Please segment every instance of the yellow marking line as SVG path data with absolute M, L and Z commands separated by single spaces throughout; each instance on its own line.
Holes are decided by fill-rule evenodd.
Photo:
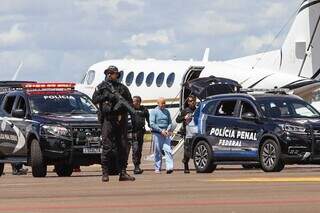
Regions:
M 246 178 L 228 179 L 220 179 L 222 178 L 214 179 L 208 179 L 207 182 L 320 182 L 320 177 L 271 177 L 269 178 L 264 177 L 260 178 Z

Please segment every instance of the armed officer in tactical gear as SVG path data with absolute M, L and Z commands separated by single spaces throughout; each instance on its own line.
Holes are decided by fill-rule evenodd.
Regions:
M 148 122 L 147 123 L 150 128 L 149 114 L 148 109 L 142 105 L 141 106 L 141 101 L 142 101 L 140 96 L 134 96 L 133 99 L 133 106 L 136 111 L 135 116 L 132 117 L 132 140 L 131 144 L 132 148 L 132 159 L 134 166 L 134 174 L 141 174 L 144 172 L 143 171 L 140 167 L 142 154 L 142 150 L 144 141 L 144 135 L 146 131 L 145 128 L 145 122 Z
M 190 122 L 192 119 L 192 115 L 196 108 L 196 97 L 192 95 L 189 95 L 187 99 L 187 107 L 181 111 L 179 115 L 177 116 L 176 121 L 178 123 L 183 123 L 183 125 L 181 131 L 182 136 L 183 134 L 184 140 L 184 157 L 182 161 L 182 162 L 184 165 L 184 173 L 190 173 L 189 167 L 188 163 L 189 163 L 191 153 L 190 148 L 190 139 L 188 138 L 186 138 L 186 127 Z
M 99 106 L 99 119 L 102 125 L 102 152 L 101 156 L 102 176 L 102 182 L 109 182 L 109 171 L 112 162 L 113 150 L 116 146 L 117 151 L 117 155 L 116 159 L 118 160 L 120 171 L 119 181 L 134 181 L 135 178 L 126 173 L 128 157 L 127 123 L 128 115 L 128 111 L 132 111 L 131 103 L 132 105 L 132 98 L 129 89 L 124 85 L 117 81 L 119 74 L 118 68 L 114 66 L 109 66 L 105 71 L 106 79 L 98 85 L 93 95 L 93 103 Z

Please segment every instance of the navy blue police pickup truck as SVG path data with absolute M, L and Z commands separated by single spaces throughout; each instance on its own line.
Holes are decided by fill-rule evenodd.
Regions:
M 194 114 L 194 121 L 189 128 L 191 155 L 197 172 L 206 173 L 214 171 L 218 164 L 260 164 L 261 168 L 266 172 L 280 172 L 285 166 L 285 164 L 304 163 L 319 163 L 320 158 L 320 116 L 319 112 L 306 102 L 298 97 L 293 95 L 274 93 L 257 93 L 255 94 L 235 93 L 229 94 L 222 94 L 209 97 L 200 103 Z
M 100 163 L 101 143 L 101 132 L 96 113 L 97 109 L 92 103 L 88 96 L 75 90 L 73 83 L 47 83 L 25 82 L 0 82 L 0 176 L 3 172 L 4 163 L 21 163 L 32 166 L 32 173 L 34 177 L 44 177 L 47 173 L 47 165 L 54 165 L 57 176 L 69 176 L 73 173 L 73 166 L 88 165 Z

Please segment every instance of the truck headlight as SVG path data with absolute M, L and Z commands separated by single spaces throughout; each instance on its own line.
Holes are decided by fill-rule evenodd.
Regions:
M 306 128 L 302 126 L 298 126 L 289 124 L 283 124 L 279 125 L 284 131 L 296 133 L 305 133 L 306 129 Z
M 43 124 L 42 129 L 45 134 L 57 136 L 70 136 L 70 131 L 66 128 L 62 126 L 56 125 L 44 125 Z

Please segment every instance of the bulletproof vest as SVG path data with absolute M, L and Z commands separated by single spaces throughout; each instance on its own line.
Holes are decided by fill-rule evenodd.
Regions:
M 142 107 L 141 108 L 136 110 L 135 121 L 135 125 L 137 129 L 141 129 L 145 127 L 145 109 L 146 108 Z

